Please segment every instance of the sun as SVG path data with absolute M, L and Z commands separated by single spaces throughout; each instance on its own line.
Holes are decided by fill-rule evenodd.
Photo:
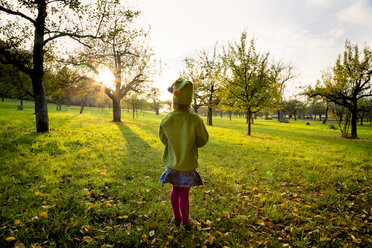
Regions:
M 115 78 L 113 74 L 110 69 L 106 66 L 100 66 L 98 70 L 99 74 L 98 76 L 98 80 L 102 82 L 104 86 L 108 88 L 113 89 L 115 88 L 115 83 L 114 85 L 115 79 Z

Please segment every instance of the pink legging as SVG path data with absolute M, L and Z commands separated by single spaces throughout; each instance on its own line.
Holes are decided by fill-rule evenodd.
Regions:
M 173 186 L 172 188 L 171 199 L 171 203 L 174 215 L 174 217 L 176 221 L 181 221 L 182 219 L 182 223 L 187 224 L 189 224 L 189 207 L 190 209 L 189 202 L 189 192 L 190 188 L 186 187 L 179 187 Z

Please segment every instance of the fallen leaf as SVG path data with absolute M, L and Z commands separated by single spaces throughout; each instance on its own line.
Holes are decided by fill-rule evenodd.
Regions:
M 23 226 L 25 225 L 19 220 L 17 218 L 14 222 L 14 224 L 22 227 Z
M 329 237 L 325 236 L 323 237 L 322 238 L 321 236 L 320 241 L 330 241 L 331 239 Z
M 25 245 L 23 243 L 17 242 L 14 246 L 14 248 L 25 248 Z
M 84 236 L 83 238 L 83 242 L 84 241 L 88 243 L 92 242 L 93 240 L 94 239 L 89 236 Z
M 205 244 L 209 243 L 209 245 L 212 245 L 214 241 L 216 238 L 215 237 L 211 235 L 212 236 L 208 236 L 210 237 L 203 243 Z
M 262 220 L 259 220 L 256 222 L 258 225 L 265 226 L 265 222 Z
M 154 236 L 155 232 L 156 231 L 152 230 L 149 232 L 149 235 L 150 237 Z
M 10 242 L 16 240 L 16 238 L 11 236 L 9 238 L 8 236 L 5 240 L 8 242 Z
M 40 216 L 44 218 L 48 218 L 48 214 L 47 213 L 43 211 L 43 212 L 40 213 Z

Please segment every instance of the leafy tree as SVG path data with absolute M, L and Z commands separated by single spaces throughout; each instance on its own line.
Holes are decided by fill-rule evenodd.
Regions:
M 159 97 L 160 97 L 160 89 L 158 88 L 152 87 L 149 92 L 148 97 L 151 101 L 150 103 L 150 107 L 156 112 L 156 115 L 159 115 L 159 111 L 162 106 L 162 103 Z
M 360 125 L 363 125 L 363 121 L 364 117 L 369 116 L 372 111 L 372 98 L 370 97 L 368 98 L 363 98 L 358 101 L 358 114 L 360 121 Z
M 133 11 L 122 6 L 122 7 L 111 10 L 111 17 L 110 21 L 102 25 L 102 30 L 108 34 L 99 40 L 91 40 L 90 44 L 81 56 L 81 61 L 86 62 L 96 69 L 103 64 L 109 68 L 113 74 L 115 79 L 113 87 L 106 86 L 105 91 L 106 95 L 113 101 L 113 121 L 117 122 L 121 122 L 121 101 L 129 92 L 136 93 L 140 93 L 144 91 L 145 84 L 153 74 L 157 72 L 155 68 L 155 63 L 152 50 L 146 45 L 145 40 L 148 34 L 146 31 L 136 29 L 131 26 L 135 18 L 139 15 L 139 11 Z
M 362 57 L 357 45 L 353 45 L 348 41 L 346 41 L 343 56 L 339 55 L 334 66 L 332 67 L 332 71 L 323 72 L 321 80 L 318 80 L 316 85 L 314 88 L 310 87 L 307 89 L 306 94 L 311 97 L 317 96 L 321 96 L 337 104 L 345 107 L 349 110 L 351 117 L 351 138 L 357 138 L 357 125 L 358 101 L 363 98 L 372 96 L 372 86 L 371 82 L 372 68 L 372 50 L 367 46 L 364 47 Z M 348 134 L 343 133 L 345 138 Z
M 194 87 L 193 96 L 193 104 L 192 102 L 193 109 L 195 113 L 198 113 L 198 109 L 204 104 L 204 99 L 201 85 L 204 78 L 202 71 L 197 62 L 196 59 L 192 58 L 187 58 L 183 61 L 185 61 L 186 67 L 182 73 L 181 72 L 181 77 L 192 82 Z
M 294 116 L 294 120 L 297 120 L 297 116 L 298 112 L 303 111 L 304 107 L 304 104 L 300 101 L 296 99 L 292 99 L 286 102 L 285 110 L 289 113 L 289 114 Z
M 275 89 L 272 93 L 272 101 L 267 103 L 269 104 L 265 107 L 273 110 L 277 110 L 278 121 L 281 122 L 285 122 L 285 115 L 283 114 L 283 110 L 285 107 L 286 103 L 283 99 L 283 94 L 285 90 L 286 83 L 297 76 L 293 73 L 294 69 L 291 65 L 285 65 L 283 62 L 279 61 L 277 62 L 272 63 L 271 69 L 273 77 L 273 79 L 274 77 L 276 82 Z
M 205 50 L 201 50 L 199 54 L 199 66 L 203 71 L 204 76 L 203 76 L 201 84 L 199 86 L 201 92 L 202 98 L 202 102 L 206 105 L 208 109 L 207 118 L 207 124 L 211 126 L 213 125 L 213 108 L 219 104 L 220 100 L 218 94 L 219 89 L 220 85 L 220 80 L 222 68 L 221 59 L 217 52 L 217 43 L 216 43 L 213 50 L 212 54 Z
M 225 73 L 222 98 L 221 101 L 223 105 L 235 107 L 247 113 L 248 135 L 251 135 L 251 120 L 252 113 L 254 113 L 269 105 L 273 101 L 273 97 L 279 94 L 278 90 L 279 80 L 282 71 L 269 64 L 269 53 L 261 54 L 256 51 L 255 45 L 255 41 L 253 38 L 248 44 L 246 32 L 243 32 L 238 42 L 229 43 L 228 48 L 224 51 L 223 60 L 225 66 Z
M 32 99 L 33 97 L 32 90 L 32 86 L 30 80 L 28 76 L 13 65 L 9 64 L 0 64 L 0 87 L 3 96 L 7 95 L 9 97 L 14 97 L 20 99 L 20 105 L 23 110 L 23 99 Z
M 113 0 L 98 0 L 94 2 L 88 2 L 84 3 L 78 0 L 68 0 L 64 1 L 54 0 L 28 0 L 16 1 L 0 0 L 0 7 L 1 17 L 8 21 L 2 22 L 0 32 L 6 40 L 0 42 L 0 54 L 6 58 L 4 62 L 15 65 L 18 69 L 30 76 L 32 83 L 35 102 L 36 126 L 37 132 L 47 132 L 49 129 L 49 121 L 46 96 L 43 78 L 44 74 L 44 67 L 45 51 L 51 47 L 55 41 L 63 37 L 68 37 L 81 43 L 83 38 L 93 37 L 97 37 L 97 30 L 105 21 L 108 17 L 106 10 L 115 5 L 117 1 Z M 24 54 L 22 51 L 26 47 L 33 51 L 30 55 Z

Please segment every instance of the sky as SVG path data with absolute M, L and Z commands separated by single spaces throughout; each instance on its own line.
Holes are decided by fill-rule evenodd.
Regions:
M 217 40 L 219 45 L 225 45 L 230 41 L 238 40 L 242 32 L 246 30 L 250 38 L 256 38 L 256 47 L 262 52 L 270 52 L 271 58 L 290 64 L 295 67 L 298 77 L 287 85 L 286 98 L 290 97 L 301 91 L 300 87 L 308 85 L 314 85 L 320 77 L 322 71 L 334 65 L 338 55 L 344 51 L 345 40 L 349 40 L 361 48 L 367 43 L 372 48 L 372 0 L 227 0 L 133 0 L 134 7 L 141 11 L 138 21 L 142 27 L 151 26 L 149 43 L 153 48 L 157 57 L 165 64 L 161 75 L 154 78 L 154 85 L 160 88 L 162 93 L 161 100 L 171 99 L 171 95 L 166 90 L 179 76 L 185 66 L 183 60 L 187 57 L 195 57 L 201 49 L 212 50 Z

